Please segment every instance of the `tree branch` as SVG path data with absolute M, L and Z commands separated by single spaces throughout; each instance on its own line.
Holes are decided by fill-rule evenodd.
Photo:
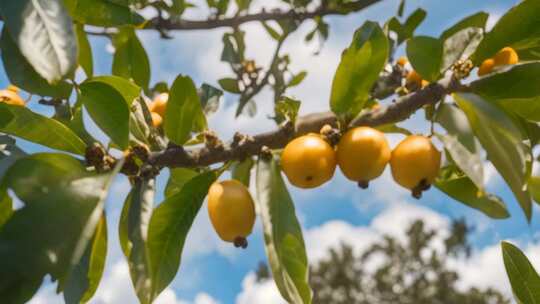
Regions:
M 273 131 L 256 135 L 248 140 L 243 141 L 239 144 L 235 142 L 227 144 L 223 147 L 214 149 L 205 147 L 187 150 L 180 146 L 172 146 L 163 151 L 152 153 L 149 158 L 148 163 L 155 166 L 164 167 L 200 167 L 233 160 L 241 160 L 249 156 L 258 155 L 264 146 L 273 149 L 283 148 L 292 138 L 311 132 L 318 133 L 321 127 L 327 124 L 335 126 L 337 121 L 335 115 L 330 112 L 321 112 L 299 117 L 294 127 L 286 124 Z M 388 106 L 365 112 L 351 122 L 348 128 L 359 126 L 370 126 L 374 127 L 396 122 L 403 120 L 425 105 L 438 103 L 447 94 L 468 89 L 452 77 L 447 77 L 420 90 L 400 98 L 394 103 Z
M 264 10 L 258 13 L 219 19 L 197 20 L 188 20 L 182 19 L 176 20 L 164 19 L 156 17 L 150 20 L 144 29 L 163 30 L 200 30 L 213 29 L 223 27 L 236 27 L 242 24 L 255 21 L 259 22 L 266 21 L 278 21 L 292 19 L 302 21 L 316 17 L 321 17 L 329 15 L 344 15 L 362 10 L 371 5 L 379 2 L 382 0 L 360 0 L 350 3 L 341 4 L 339 8 L 327 7 L 323 5 L 310 12 L 298 12 L 294 10 L 284 11 L 277 9 L 268 12 Z

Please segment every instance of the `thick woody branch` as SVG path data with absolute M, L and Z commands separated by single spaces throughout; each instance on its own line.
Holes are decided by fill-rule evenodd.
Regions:
M 359 11 L 371 5 L 381 1 L 382 0 L 360 0 L 340 5 L 340 9 L 328 7 L 322 5 L 312 11 L 300 12 L 293 10 L 285 11 L 277 9 L 270 11 L 262 11 L 258 13 L 243 15 L 227 18 L 220 18 L 204 20 L 184 20 L 186 19 L 172 20 L 159 18 L 155 18 L 150 21 L 144 29 L 173 30 L 204 30 L 225 27 L 236 27 L 242 24 L 255 21 L 259 22 L 266 21 L 270 21 L 293 20 L 302 21 L 316 17 L 321 17 L 329 15 L 345 15 L 350 13 Z
M 282 148 L 293 138 L 311 132 L 318 132 L 324 124 L 336 125 L 337 120 L 334 114 L 330 112 L 322 112 L 299 117 L 294 127 L 290 125 L 284 125 L 273 131 L 256 135 L 239 143 L 234 142 L 219 148 L 213 149 L 206 147 L 187 150 L 180 146 L 172 146 L 163 151 L 153 153 L 147 162 L 151 165 L 165 167 L 192 167 L 207 166 L 233 160 L 241 160 L 249 156 L 258 155 L 263 147 L 274 149 Z M 389 106 L 364 112 L 350 123 L 349 127 L 362 126 L 379 126 L 400 121 L 408 117 L 423 106 L 439 102 L 446 94 L 467 89 L 452 78 L 447 78 L 438 82 L 433 83 L 418 91 L 402 97 Z

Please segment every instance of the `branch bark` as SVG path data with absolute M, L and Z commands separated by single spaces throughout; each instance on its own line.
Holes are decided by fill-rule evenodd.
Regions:
M 322 5 L 313 11 L 299 12 L 292 10 L 285 11 L 281 10 L 263 11 L 253 14 L 242 15 L 228 18 L 201 20 L 185 20 L 187 19 L 174 20 L 154 18 L 148 23 L 145 29 L 164 30 L 204 30 L 225 27 L 236 27 L 242 24 L 255 21 L 259 22 L 266 21 L 278 21 L 291 19 L 299 21 L 302 21 L 316 17 L 321 17 L 329 15 L 345 15 L 362 10 L 373 4 L 380 2 L 382 0 L 359 0 L 354 2 L 343 4 L 339 9 L 328 7 Z
M 312 132 L 318 133 L 321 127 L 327 124 L 336 126 L 337 120 L 335 115 L 331 112 L 321 112 L 299 117 L 294 126 L 290 124 L 281 126 L 276 130 L 256 135 L 239 143 L 234 141 L 219 148 L 213 148 L 205 147 L 188 150 L 181 146 L 172 146 L 160 152 L 155 152 L 150 155 L 148 164 L 155 166 L 172 168 L 179 167 L 201 167 L 233 160 L 241 160 L 249 156 L 258 155 L 265 146 L 271 149 L 283 148 L 292 138 Z M 420 90 L 400 98 L 391 105 L 364 112 L 351 122 L 348 128 L 360 126 L 379 126 L 400 121 L 408 117 L 422 107 L 429 104 L 434 104 L 442 100 L 445 95 L 454 92 L 468 89 L 452 77 L 447 77 Z

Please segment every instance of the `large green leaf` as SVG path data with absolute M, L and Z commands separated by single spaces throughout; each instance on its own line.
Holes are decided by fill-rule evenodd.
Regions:
M 76 31 L 78 47 L 78 60 L 79 64 L 82 68 L 87 76 L 88 77 L 93 77 L 93 62 L 91 46 L 88 39 L 86 32 L 84 30 L 84 25 L 80 24 L 76 24 Z
M 510 46 L 517 50 L 520 55 L 526 55 L 531 49 L 540 48 L 540 17 L 540 2 L 537 0 L 525 0 L 510 10 L 503 16 L 498 21 L 494 27 L 485 37 L 478 47 L 473 59 L 477 65 L 485 59 L 493 56 L 498 51 L 506 46 Z
M 64 292 L 64 298 L 66 303 L 85 303 L 90 300 L 96 291 L 103 274 L 107 251 L 107 224 L 105 216 L 102 216 L 94 233 L 93 239 L 85 251 L 80 261 L 74 268 L 65 285 Z
M 232 178 L 241 182 L 247 187 L 249 188 L 250 183 L 251 171 L 252 168 L 254 164 L 253 158 L 249 157 L 242 161 L 237 161 L 232 164 L 231 169 L 231 176 Z
M 274 280 L 281 294 L 289 303 L 300 304 L 309 304 L 312 300 L 312 292 L 308 283 L 308 262 L 301 228 L 295 213 L 295 209 L 292 200 L 281 175 L 281 171 L 275 159 L 269 160 L 259 159 L 257 165 L 257 199 L 264 235 L 265 247 Z
M 443 57 L 441 69 L 441 73 L 450 68 L 453 64 L 459 60 L 466 60 L 474 53 L 477 47 L 482 40 L 483 36 L 483 32 L 481 28 L 474 28 L 470 27 L 459 31 L 443 41 Z
M 201 130 L 206 128 L 206 121 L 197 92 L 195 85 L 191 79 L 187 76 L 179 75 L 175 80 L 171 88 L 164 119 L 164 129 L 167 136 L 171 141 L 179 145 L 184 144 L 190 137 L 192 131 Z
M 533 176 L 529 179 L 528 186 L 530 191 L 533 198 L 536 202 L 540 204 L 540 177 L 538 176 Z
M 133 101 L 139 94 L 140 89 L 128 81 L 122 78 L 113 76 L 103 76 L 90 79 L 81 84 L 80 89 L 81 93 L 80 97 L 89 114 L 96 123 L 111 139 L 116 144 L 122 148 L 126 148 L 129 141 L 129 126 L 130 112 L 129 107 Z
M 483 31 L 489 16 L 489 14 L 484 12 L 478 12 L 461 20 L 446 30 L 441 34 L 440 39 L 443 41 L 458 32 L 464 29 L 469 28 L 481 28 Z
M 427 15 L 426 11 L 420 8 L 412 13 L 406 20 L 404 24 L 401 24 L 397 18 L 393 17 L 388 21 L 387 26 L 389 30 L 395 32 L 397 35 L 397 44 L 399 45 L 406 40 L 413 36 L 415 29 L 420 25 Z
M 112 67 L 112 74 L 120 76 L 128 79 L 132 79 L 135 83 L 145 89 L 148 89 L 150 78 L 150 63 L 146 51 L 136 35 L 135 30 L 131 27 L 124 27 L 114 37 L 115 50 Z
M 86 145 L 76 134 L 63 124 L 55 120 L 33 112 L 25 107 L 10 105 L 4 103 L 0 103 L 0 132 L 10 134 L 24 139 L 33 142 L 55 149 L 83 155 L 85 150 Z
M 72 87 L 69 83 L 62 81 L 56 84 L 50 84 L 34 70 L 20 51 L 18 47 L 5 28 L 3 29 L 1 40 L 1 53 L 4 69 L 11 83 L 31 93 L 43 96 L 50 96 L 56 98 L 66 98 L 71 94 Z
M 174 278 L 180 265 L 182 252 L 185 240 L 193 222 L 201 207 L 205 197 L 211 184 L 216 180 L 217 176 L 213 170 L 199 175 L 195 177 L 186 183 L 179 192 L 167 198 L 156 209 L 151 219 L 149 228 L 148 241 L 152 273 L 152 298 L 157 297 L 170 283 Z
M 415 71 L 421 75 L 423 79 L 430 81 L 434 81 L 438 79 L 440 75 L 440 71 L 443 63 L 443 44 L 439 39 L 426 36 L 416 36 L 407 41 L 406 53 L 409 60 Z
M 120 4 L 116 1 L 110 0 L 64 0 L 69 12 L 74 19 L 79 22 L 84 24 L 108 27 L 112 27 L 124 25 L 139 25 L 144 22 L 144 18 L 130 9 L 128 5 L 124 5 Z
M 438 136 L 456 164 L 474 183 L 482 192 L 484 190 L 484 184 L 483 161 L 481 155 L 481 151 L 479 142 L 474 136 L 465 114 L 458 108 L 451 105 L 442 103 L 439 108 L 436 114 L 436 119 L 447 132 L 449 134 Z
M 6 180 L 8 188 L 14 191 L 24 202 L 25 206 L 15 211 L 0 232 L 0 298 L 11 303 L 8 299 L 21 298 L 17 295 L 24 292 L 24 298 L 31 296 L 36 290 L 45 274 L 50 274 L 52 278 L 59 281 L 59 290 L 63 289 L 64 285 L 74 266 L 78 264 L 93 236 L 101 217 L 108 189 L 121 164 L 111 173 L 96 175 L 85 172 L 83 164 L 67 155 L 42 153 L 32 155 L 17 161 L 8 171 Z M 59 167 L 75 173 L 50 181 L 51 177 L 46 173 L 57 171 Z M 42 193 L 38 196 L 20 196 L 21 189 L 29 193 Z
M 1 230 L 6 221 L 10 218 L 14 211 L 13 208 L 13 203 L 11 198 L 8 194 L 4 189 L 0 189 L 0 230 Z
M 540 86 L 537 84 L 540 83 L 540 62 L 532 62 L 508 67 L 496 73 L 491 74 L 475 81 L 470 84 L 471 89 L 476 93 L 482 95 L 487 99 L 499 102 L 505 108 L 531 121 L 540 121 Z
M 170 170 L 170 175 L 165 190 L 165 197 L 168 197 L 178 193 L 184 186 L 184 185 L 194 177 L 198 175 L 198 172 L 192 169 L 184 168 L 175 168 Z
M 18 0 L 16 1 L 0 1 L 0 13 L 3 17 L 4 23 L 23 55 L 37 72 L 50 83 L 56 83 L 74 71 L 77 65 L 77 44 L 72 22 L 62 3 L 62 0 Z
M 343 53 L 333 79 L 330 101 L 330 107 L 334 113 L 341 115 L 349 114 L 354 115 L 361 110 L 368 98 L 369 93 L 387 59 L 389 51 L 388 41 L 384 33 L 377 23 L 368 21 L 363 24 L 355 33 L 350 45 Z
M 509 186 L 522 208 L 528 220 L 530 220 L 532 215 L 532 206 L 531 197 L 525 186 L 527 180 L 529 156 L 520 131 L 506 113 L 501 109 L 495 105 L 486 101 L 479 96 L 471 93 L 460 93 L 454 95 L 456 102 L 466 115 L 473 131 L 487 153 L 488 158 Z
M 499 219 L 508 218 L 510 215 L 503 201 L 497 196 L 490 194 L 482 193 L 468 177 L 458 173 L 459 172 L 452 167 L 447 167 L 442 169 L 440 176 L 436 180 L 434 185 L 440 190 L 459 202 L 476 209 L 482 212 L 492 218 Z
M 520 304 L 536 304 L 540 303 L 540 277 L 525 255 L 521 251 L 519 248 L 507 242 L 502 242 L 501 244 L 504 263 L 514 296 Z
M 121 223 L 125 223 L 125 233 L 127 237 L 127 245 L 122 248 L 128 248 L 127 257 L 130 270 L 131 279 L 137 295 L 142 304 L 148 304 L 152 302 L 152 296 L 151 291 L 152 285 L 151 281 L 152 275 L 150 256 L 148 245 L 148 232 L 153 209 L 155 189 L 155 179 L 138 179 L 135 183 L 128 197 L 130 200 L 126 221 Z

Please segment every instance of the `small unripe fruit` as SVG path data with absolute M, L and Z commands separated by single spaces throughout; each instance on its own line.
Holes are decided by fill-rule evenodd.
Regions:
M 358 182 L 360 186 L 367 187 L 369 181 L 376 178 L 382 174 L 391 156 L 391 151 L 387 141 L 383 133 L 375 129 L 368 127 L 357 127 L 346 132 L 342 137 L 337 148 L 337 159 L 339 167 L 345 176 L 350 180 Z
M 493 69 L 495 65 L 495 63 L 493 59 L 487 59 L 483 61 L 478 70 L 478 76 L 482 76 L 487 74 L 491 72 Z
M 25 101 L 15 92 L 9 89 L 3 89 L 5 90 L 0 90 L 0 102 L 6 103 L 7 104 L 21 106 L 25 106 Z
M 288 143 L 283 151 L 281 158 L 281 165 L 284 172 L 291 184 L 301 188 L 314 188 L 319 186 L 331 179 L 334 173 L 336 165 L 336 157 L 334 149 L 318 134 L 308 134 L 297 138 Z
M 505 65 L 510 65 L 517 64 L 519 60 L 519 57 L 517 53 L 513 48 L 509 47 L 505 47 L 495 54 L 494 58 L 493 56 L 494 63 L 496 66 Z
M 155 128 L 157 128 L 161 126 L 163 122 L 162 116 L 155 112 L 151 112 L 152 124 Z
M 392 176 L 397 183 L 406 188 L 412 190 L 413 196 L 420 198 L 421 192 L 428 189 L 438 175 L 441 161 L 441 154 L 427 137 L 415 135 L 411 135 L 398 144 L 392 152 L 390 161 Z
M 209 189 L 208 196 L 208 213 L 212 224 L 215 230 L 221 239 L 227 242 L 232 242 L 237 247 L 247 247 L 247 242 L 246 237 L 251 234 L 255 219 L 255 209 L 253 200 L 247 188 L 240 182 L 236 180 L 228 180 L 214 183 Z
M 166 116 L 165 115 L 166 108 L 169 95 L 168 93 L 161 93 L 155 97 L 152 103 L 150 104 L 149 109 L 151 112 L 155 112 L 159 114 L 162 117 Z
M 397 60 L 397 64 L 401 66 L 402 67 L 403 67 L 408 63 L 408 59 L 404 56 L 402 56 Z

